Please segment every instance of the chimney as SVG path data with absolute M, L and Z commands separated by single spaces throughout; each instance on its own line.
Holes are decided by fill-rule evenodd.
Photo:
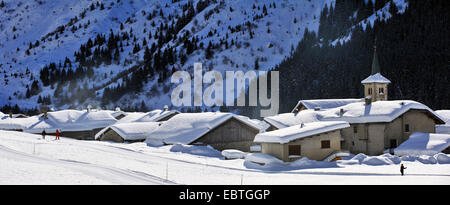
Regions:
M 320 107 L 316 107 L 315 106 L 314 111 L 320 111 L 321 108 Z
M 48 119 L 48 111 L 49 109 L 45 103 L 44 103 L 41 108 L 41 113 L 43 113 L 43 119 Z
M 300 128 L 304 128 L 305 126 L 303 122 L 302 122 L 300 126 Z
M 163 111 L 168 111 L 169 109 L 169 108 L 166 104 L 163 109 L 165 110 Z
M 343 116 L 345 112 L 343 108 L 341 108 L 340 111 L 340 116 Z
M 87 106 L 87 112 L 90 112 L 92 107 L 90 104 Z

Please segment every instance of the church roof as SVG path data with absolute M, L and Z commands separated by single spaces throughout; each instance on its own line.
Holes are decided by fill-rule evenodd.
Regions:
M 390 83 L 392 82 L 379 73 L 375 73 L 377 74 L 374 74 L 361 81 L 362 84 L 373 83 Z
M 380 74 L 381 72 L 380 66 L 376 50 L 376 44 L 374 47 L 374 53 L 371 71 L 371 75 L 362 81 L 361 82 L 362 84 L 371 83 L 390 83 L 392 82 Z
M 377 54 L 376 51 L 376 46 L 374 46 L 374 53 L 372 65 L 371 75 L 373 75 L 377 73 L 380 73 L 380 67 Z

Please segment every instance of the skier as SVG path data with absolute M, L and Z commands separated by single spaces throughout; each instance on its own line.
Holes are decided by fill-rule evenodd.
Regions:
M 405 165 L 401 164 L 400 170 L 402 177 L 404 174 L 404 169 L 405 169 L 408 168 L 403 166 Z
M 43 139 L 45 140 L 45 136 L 46 134 L 45 129 L 44 129 L 41 134 L 42 134 Z
M 56 136 L 55 140 L 59 140 L 59 134 L 60 134 L 58 129 L 56 129 L 56 131 L 55 136 Z

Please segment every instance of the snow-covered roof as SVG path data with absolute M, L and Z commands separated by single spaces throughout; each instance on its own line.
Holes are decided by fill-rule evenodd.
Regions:
M 450 110 L 439 110 L 435 111 L 446 123 L 446 124 L 450 124 Z
M 179 113 L 178 111 L 174 110 L 169 111 L 165 111 L 157 109 L 149 112 L 143 113 L 145 112 L 127 112 L 125 117 L 124 117 L 117 122 L 118 123 L 123 123 L 142 122 L 156 122 L 169 116 L 175 113 Z
M 412 109 L 424 110 L 429 112 L 437 121 L 444 122 L 435 112 L 425 105 L 421 103 L 415 101 L 407 100 L 396 100 L 394 101 L 377 101 L 367 105 L 363 102 L 353 103 L 340 107 L 320 112 L 319 116 L 319 120 L 324 121 L 346 121 L 350 123 L 363 123 L 386 122 L 390 122 L 397 118 L 408 111 Z
M 273 116 L 265 117 L 264 120 L 265 121 L 271 125 L 279 129 L 284 128 L 303 123 L 306 123 L 318 121 L 318 112 L 317 112 L 313 110 L 304 110 L 296 114 L 294 113 L 284 113 Z
M 90 112 L 74 110 L 61 110 L 63 111 L 49 112 L 47 113 L 48 119 L 44 119 L 40 116 L 34 116 L 27 118 L 19 118 L 7 119 L 0 121 L 0 129 L 20 129 L 26 132 L 35 133 L 40 133 L 44 129 L 48 132 L 53 132 L 57 129 L 61 129 L 64 131 L 71 131 L 90 130 L 98 128 L 102 128 L 110 125 L 115 123 L 117 120 L 112 116 L 110 112 L 104 111 L 92 111 Z
M 391 83 L 391 81 L 386 78 L 379 73 L 375 73 L 377 74 L 372 75 L 361 81 L 362 84 L 371 83 Z
M 317 111 L 311 110 L 304 110 L 296 114 L 292 113 L 286 113 L 268 117 L 263 119 L 268 123 L 279 129 L 303 123 L 318 121 L 346 121 L 350 123 L 365 123 L 386 122 L 390 122 L 411 109 L 415 109 L 428 111 L 435 119 L 441 123 L 445 123 L 444 119 L 424 104 L 415 101 L 407 100 L 397 100 L 395 101 L 379 101 L 373 102 L 369 105 L 365 105 L 365 102 L 360 102 L 352 103 L 339 107 L 326 110 L 321 110 Z M 343 112 L 341 115 L 341 109 Z
M 409 139 L 404 142 L 397 147 L 394 151 L 395 154 L 400 156 L 407 155 L 419 156 L 422 155 L 434 155 L 444 150 L 450 146 L 450 134 L 439 134 L 429 133 L 415 132 L 409 136 Z
M 164 122 L 135 122 L 133 123 L 117 123 L 113 125 L 107 127 L 103 129 L 95 135 L 95 139 L 97 139 L 103 135 L 107 130 L 112 129 L 118 134 L 125 140 L 143 140 L 159 127 Z
M 160 145 L 164 143 L 169 144 L 189 144 L 193 142 L 228 120 L 234 118 L 258 130 L 262 129 L 259 125 L 254 123 L 255 121 L 242 116 L 239 116 L 231 113 L 213 112 L 204 112 L 202 113 L 181 113 L 173 117 L 162 125 L 147 138 L 146 143 L 153 145 Z
M 138 122 L 156 122 L 161 120 L 170 115 L 177 113 L 179 113 L 179 111 L 173 110 L 161 110 L 157 109 L 147 113 L 140 118 L 135 121 Z
M 4 120 L 0 120 L 0 129 L 5 130 L 23 130 L 33 123 L 34 122 L 38 121 L 38 117 L 34 116 L 33 117 L 25 118 L 11 118 L 7 117 L 2 119 Z
M 362 99 L 316 99 L 314 100 L 300 100 L 292 112 L 294 112 L 297 107 L 301 104 L 302 105 L 307 109 L 311 109 L 320 108 L 321 110 L 334 108 L 346 105 L 351 103 L 360 102 L 364 100 Z
M 288 143 L 292 141 L 316 135 L 323 133 L 350 127 L 349 123 L 344 121 L 330 121 L 326 122 L 319 122 L 305 123 L 302 125 L 296 125 L 289 127 L 273 131 L 257 134 L 253 142 L 260 143 L 278 143 L 283 144 Z
M 126 116 L 116 122 L 119 123 L 126 123 L 137 122 L 135 121 L 141 118 L 148 113 L 140 112 L 126 112 Z

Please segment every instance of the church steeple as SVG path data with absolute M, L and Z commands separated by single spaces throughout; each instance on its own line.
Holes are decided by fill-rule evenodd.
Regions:
M 374 52 L 372 66 L 371 75 L 373 75 L 377 73 L 380 73 L 380 67 L 377 54 L 376 50 L 377 48 L 375 43 L 374 48 Z M 375 41 L 376 43 L 376 40 Z
M 376 38 L 375 40 L 374 51 L 371 71 L 371 75 L 362 81 L 360 82 L 364 85 L 365 95 L 366 99 L 370 99 L 370 101 L 375 101 L 386 100 L 388 99 L 387 86 L 391 83 L 388 79 L 381 75 L 380 71 L 380 67 L 376 50 L 377 49 L 376 44 Z M 366 98 L 369 97 L 371 98 Z

